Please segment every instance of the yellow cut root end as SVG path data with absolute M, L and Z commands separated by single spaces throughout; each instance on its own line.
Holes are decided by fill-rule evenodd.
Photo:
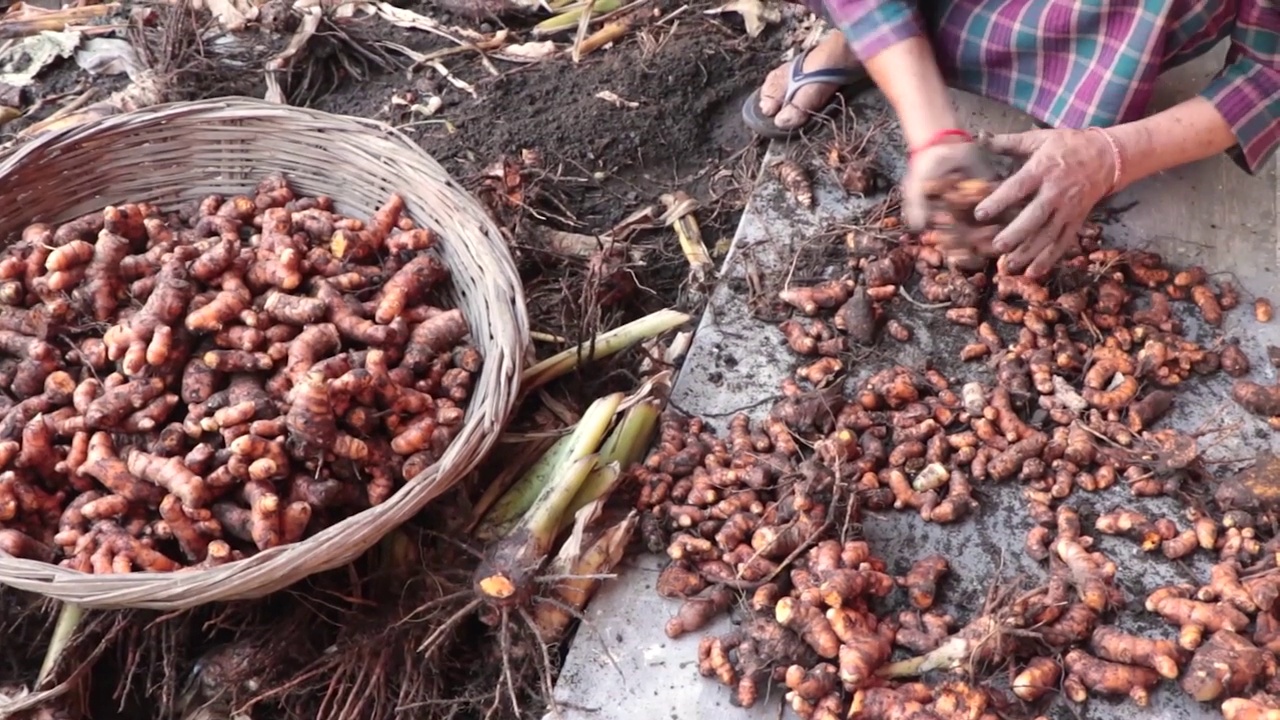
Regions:
M 488 597 L 496 599 L 507 599 L 513 596 L 516 591 L 516 586 L 510 579 L 503 575 L 493 575 L 483 579 L 478 583 L 481 593 Z

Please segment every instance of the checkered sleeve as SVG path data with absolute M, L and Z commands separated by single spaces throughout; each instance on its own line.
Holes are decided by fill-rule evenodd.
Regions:
M 1200 94 L 1214 105 L 1231 126 L 1239 144 L 1230 151 L 1237 163 L 1252 174 L 1258 172 L 1280 145 L 1280 0 L 1241 0 L 1240 9 L 1233 32 L 1226 66 Z
M 907 39 L 924 36 L 922 19 L 915 3 L 911 0 L 806 0 L 806 5 L 826 18 L 828 22 L 842 31 L 855 55 L 864 62 L 890 46 Z

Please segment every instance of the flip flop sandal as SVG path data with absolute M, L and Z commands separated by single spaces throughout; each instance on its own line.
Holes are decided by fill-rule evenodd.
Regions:
M 790 68 L 790 75 L 783 99 L 783 106 L 790 104 L 797 92 L 805 86 L 816 84 L 833 84 L 846 91 L 852 89 L 859 91 L 872 85 L 870 79 L 862 68 L 853 70 L 832 68 L 804 71 L 803 65 L 809 54 L 807 50 L 794 58 Z M 760 109 L 760 89 L 756 89 L 747 99 L 742 108 L 742 117 L 748 128 L 759 135 L 771 139 L 787 139 L 799 134 L 814 125 L 818 117 L 832 115 L 843 106 L 838 91 L 823 109 L 812 114 L 809 120 L 796 128 L 782 129 L 775 125 L 772 117 L 765 116 Z

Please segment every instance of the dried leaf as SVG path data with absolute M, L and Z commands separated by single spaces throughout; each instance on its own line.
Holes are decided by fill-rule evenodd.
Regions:
M 739 14 L 742 18 L 747 34 L 751 37 L 757 37 L 767 25 L 779 23 L 781 19 L 781 12 L 776 8 L 768 6 L 761 0 L 733 0 L 717 8 L 705 11 L 708 15 L 730 12 Z
M 112 75 L 125 74 L 131 79 L 138 79 L 143 69 L 133 48 L 127 41 L 117 38 L 93 38 L 84 43 L 83 47 L 75 53 L 75 61 L 81 68 L 93 75 Z
M 477 97 L 477 92 L 472 85 L 452 74 L 448 68 L 438 61 L 427 62 L 427 66 L 432 68 L 448 82 L 455 87 L 467 93 L 473 97 Z
M 524 204 L 524 183 L 521 174 L 521 166 L 509 158 L 503 157 L 493 163 L 482 171 L 480 175 L 487 187 L 500 196 L 505 203 L 513 207 L 517 207 Z
M 586 505 L 575 514 L 571 532 L 562 545 L 557 554 L 549 566 L 549 573 L 567 575 L 572 572 L 572 567 L 582 555 L 588 526 L 598 519 L 603 510 L 604 504 L 602 500 L 597 500 Z
M 595 97 L 610 103 L 619 108 L 627 108 L 634 109 L 640 106 L 638 102 L 627 100 L 613 92 L 607 90 L 596 93 Z
M 119 3 L 110 3 L 85 5 L 56 9 L 50 9 L 29 5 L 22 2 L 14 2 L 0 18 L 0 39 L 10 40 L 27 38 L 44 33 L 60 33 L 64 31 L 82 32 L 95 34 L 111 29 L 104 26 L 91 27 L 93 20 L 111 15 L 119 9 Z
M 280 78 L 280 74 L 287 71 L 294 58 L 305 46 L 318 29 L 322 18 L 322 12 L 316 7 L 301 8 L 301 1 L 294 6 L 302 13 L 302 19 L 285 48 L 267 61 L 265 66 L 267 91 L 264 100 L 280 104 L 287 104 Z
M 454 26 L 448 26 L 433 18 L 419 13 L 384 2 L 372 3 L 373 10 L 380 16 L 398 27 L 421 30 L 433 33 L 459 44 L 459 38 L 474 41 L 480 41 L 486 38 L 483 34 L 471 29 Z
M 193 0 L 192 5 L 195 10 L 207 9 L 214 17 L 223 29 L 233 32 L 244 30 L 248 23 L 257 18 L 260 3 L 255 0 Z
M 35 35 L 26 37 L 9 44 L 0 54 L 0 83 L 17 87 L 25 87 L 31 84 L 41 71 L 58 60 L 71 56 L 79 45 L 82 38 L 81 33 L 69 31 L 45 31 Z
M 152 69 L 139 70 L 138 76 L 125 87 L 105 98 L 70 112 L 60 111 L 42 121 L 26 127 L 18 134 L 19 138 L 34 137 L 44 133 L 66 129 L 122 113 L 129 112 L 156 105 L 163 101 L 165 89 L 160 79 Z
M 505 46 L 499 51 L 494 53 L 494 56 L 507 61 L 529 63 L 541 61 L 555 56 L 558 51 L 554 41 L 535 41 Z

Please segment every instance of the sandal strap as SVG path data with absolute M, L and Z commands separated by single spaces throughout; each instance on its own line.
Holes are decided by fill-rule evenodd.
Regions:
M 788 84 L 783 97 L 783 105 L 790 104 L 796 94 L 801 88 L 815 84 L 829 84 L 841 87 L 851 84 L 863 78 L 866 74 L 859 70 L 852 70 L 841 68 L 824 68 L 805 72 L 802 67 L 810 52 L 806 50 L 793 60 L 790 68 Z

